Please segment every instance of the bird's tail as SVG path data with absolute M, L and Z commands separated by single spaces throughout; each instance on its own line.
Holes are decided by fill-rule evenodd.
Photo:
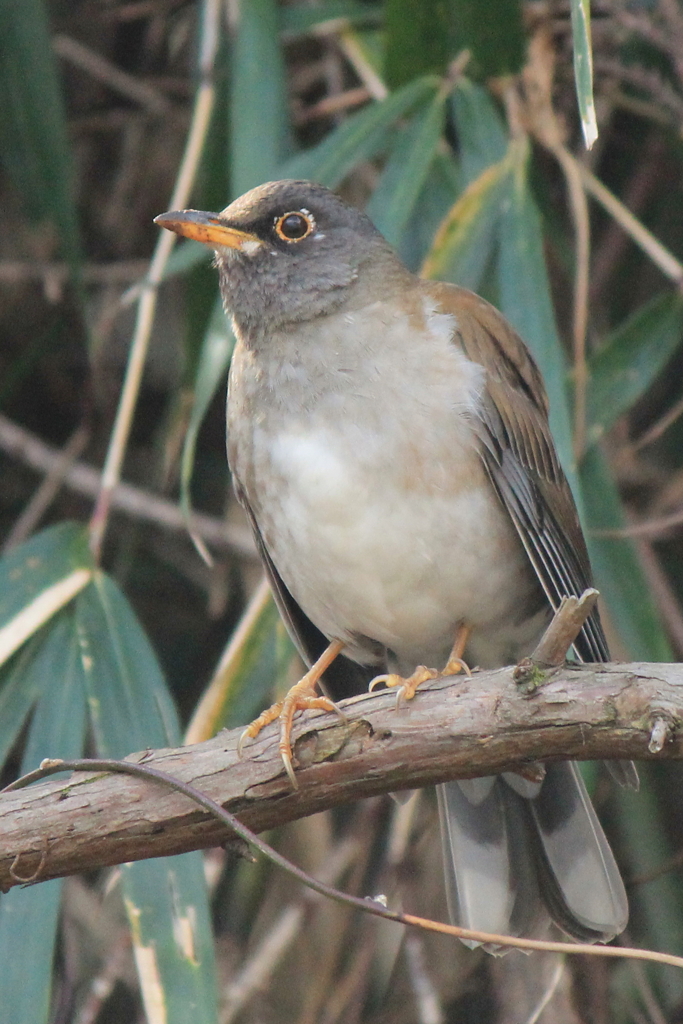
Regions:
M 471 929 L 516 936 L 539 937 L 546 932 L 549 917 L 567 934 L 582 941 L 607 941 L 625 929 L 628 917 L 627 897 L 619 871 L 575 763 L 560 762 L 547 765 L 543 783 L 531 782 L 515 774 L 449 783 L 437 787 L 449 914 L 454 923 Z

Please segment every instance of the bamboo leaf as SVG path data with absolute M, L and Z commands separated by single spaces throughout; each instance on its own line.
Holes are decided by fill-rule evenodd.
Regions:
M 574 54 L 574 72 L 577 97 L 584 139 L 587 149 L 591 149 L 598 136 L 598 132 L 593 93 L 593 72 L 590 15 L 590 0 L 571 0 L 571 16 Z
M 653 783 L 655 774 L 651 769 L 661 767 L 648 764 L 639 767 L 641 785 L 638 792 L 617 787 L 615 794 L 618 807 L 615 823 L 628 854 L 629 872 L 632 876 L 654 874 L 675 855 L 677 844 L 670 842 L 667 835 L 667 822 L 662 819 L 662 807 Z M 674 872 L 667 872 L 643 885 L 632 887 L 629 894 L 632 901 L 634 914 L 649 944 L 654 948 L 680 953 L 683 949 L 683 917 L 681 913 L 681 898 L 680 883 Z M 668 1005 L 677 1005 L 683 996 L 683 979 L 680 971 L 661 965 L 651 965 Z
M 4 0 L 0 8 L 0 158 L 26 204 L 29 214 L 35 221 L 50 223 L 56 232 L 64 257 L 75 268 L 81 260 L 79 231 L 75 202 L 74 171 L 59 78 L 51 45 L 46 6 L 43 0 Z
M 440 90 L 430 103 L 417 112 L 408 128 L 399 133 L 383 175 L 371 198 L 366 211 L 387 240 L 394 245 L 398 245 L 427 177 L 443 131 L 445 96 Z
M 475 180 L 486 168 L 503 160 L 507 152 L 509 140 L 505 124 L 489 92 L 482 86 L 474 83 L 466 78 L 460 78 L 456 84 L 451 97 L 451 107 L 458 138 L 458 151 L 465 181 L 468 184 Z
M 132 863 L 123 868 L 122 884 L 148 1020 L 173 1024 L 185 1024 L 191 1016 L 194 1024 L 215 1024 L 217 1011 L 212 936 L 201 854 Z M 122 593 L 110 578 L 98 572 L 92 585 L 76 599 L 76 625 L 85 686 L 97 752 L 104 756 L 121 757 L 134 750 L 177 744 L 180 740 L 178 721 L 153 650 Z
M 308 34 L 322 24 L 342 20 L 353 25 L 378 25 L 382 19 L 382 13 L 379 6 L 372 6 L 359 0 L 325 0 L 314 5 L 307 3 L 296 3 L 284 5 L 279 10 L 281 31 L 294 35 Z
M 181 503 L 185 516 L 189 519 L 192 509 L 190 486 L 194 464 L 197 437 L 209 405 L 225 377 L 234 345 L 234 338 L 227 322 L 220 299 L 215 303 L 213 312 L 200 354 L 194 391 L 193 404 L 183 447 L 181 462 Z M 198 538 L 193 539 L 201 551 L 204 547 Z
M 200 743 L 214 735 L 222 728 L 230 728 L 252 719 L 270 699 L 274 681 L 283 677 L 285 667 L 289 665 L 295 653 L 292 645 L 285 633 L 268 584 L 264 579 L 252 598 L 217 667 L 212 680 L 196 709 L 186 734 L 185 743 Z
M 384 77 L 390 88 L 397 88 L 426 73 L 444 74 L 449 58 L 455 53 L 454 36 L 451 14 L 451 5 L 438 0 L 422 0 L 418 5 L 412 0 L 387 0 L 384 4 Z
M 468 187 L 451 209 L 438 230 L 432 247 L 423 264 L 421 272 L 425 277 L 448 281 L 476 290 L 495 251 L 496 232 L 505 198 L 510 191 L 511 162 L 507 157 L 498 163 L 486 168 Z
M 550 404 L 550 424 L 558 454 L 579 503 L 580 499 L 573 454 L 571 416 L 566 379 L 566 360 L 557 330 L 544 254 L 541 220 L 527 180 L 528 152 L 525 144 L 513 143 L 514 156 L 514 172 L 508 197 L 502 208 L 499 224 L 499 250 L 498 273 L 500 306 L 501 310 L 529 347 L 539 366 L 545 382 Z
M 590 441 L 596 441 L 645 393 L 681 344 L 683 337 L 683 297 L 677 292 L 666 291 L 643 305 L 613 332 L 589 362 L 586 400 L 588 428 L 587 435 Z
M 438 79 L 428 75 L 410 83 L 381 101 L 373 103 L 348 119 L 316 146 L 294 157 L 280 168 L 278 177 L 312 179 L 332 188 L 339 184 L 355 165 L 374 156 L 384 148 L 397 120 L 411 111 L 417 105 L 430 99 L 439 85 Z
M 625 649 L 634 660 L 653 661 L 670 661 L 672 654 L 632 542 L 625 538 L 599 537 L 596 531 L 618 529 L 626 525 L 617 489 L 604 456 L 599 447 L 595 444 L 586 452 L 580 467 L 580 481 L 588 527 L 587 538 L 596 585 L 606 601 L 610 616 L 619 634 Z
M 235 7 L 237 20 L 232 51 L 230 173 L 233 194 L 237 196 L 259 184 L 277 177 L 277 170 L 291 148 L 284 68 L 279 33 L 278 5 L 272 0 L 250 0 Z
M 89 581 L 92 570 L 92 561 L 85 531 L 75 524 L 63 523 L 42 531 L 0 559 L 0 664 L 6 660 L 55 613 L 72 599 Z
M 35 887 L 13 889 L 0 900 L 0 961 L 4 965 L 0 975 L 0 1004 L 3 1008 L 2 1019 L 7 1024 L 40 1024 L 48 1019 L 52 982 L 53 960 L 62 885 L 62 880 L 54 880 Z M 36 769 L 45 756 L 68 758 L 81 756 L 85 741 L 86 715 L 79 656 L 73 624 L 73 609 L 67 609 L 55 618 L 43 632 L 22 666 L 23 691 L 40 694 L 30 727 L 21 767 L 22 774 Z
M 470 50 L 474 72 L 483 78 L 498 77 L 518 73 L 524 64 L 526 44 L 521 0 L 490 0 L 484 8 L 479 0 L 450 0 L 451 16 L 455 29 L 456 50 Z

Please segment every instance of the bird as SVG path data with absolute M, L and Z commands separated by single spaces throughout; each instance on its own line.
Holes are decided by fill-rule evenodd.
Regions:
M 336 708 L 337 703 L 380 681 L 410 700 L 423 682 L 440 674 L 509 665 L 530 654 L 565 595 L 579 595 L 592 583 L 589 557 L 575 505 L 550 434 L 546 392 L 540 372 L 524 342 L 496 308 L 472 292 L 451 283 L 424 280 L 410 271 L 366 215 L 317 182 L 284 179 L 254 187 L 217 214 L 187 209 L 159 215 L 156 224 L 214 249 L 223 302 L 236 339 L 229 376 L 227 410 L 228 457 L 234 488 L 249 520 L 280 614 L 308 669 L 301 682 L 246 730 L 247 738 L 280 717 L 282 760 L 296 786 L 289 734 L 294 713 L 301 707 Z M 453 923 L 482 932 L 527 937 L 545 934 L 552 923 L 580 942 L 609 941 L 626 927 L 629 906 L 619 870 L 575 763 L 554 761 L 538 772 L 448 782 L 437 787 L 447 909 Z M 597 609 L 593 610 L 573 645 L 578 660 L 601 663 L 610 657 Z

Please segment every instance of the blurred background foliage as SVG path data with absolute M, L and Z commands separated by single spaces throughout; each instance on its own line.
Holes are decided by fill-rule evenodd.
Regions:
M 0 755 L 7 780 L 48 756 L 111 755 L 200 738 L 251 719 L 299 670 L 263 584 L 249 534 L 231 493 L 224 451 L 224 385 L 232 341 L 217 300 L 217 281 L 203 247 L 159 237 L 151 218 L 172 206 L 216 209 L 260 181 L 289 176 L 321 180 L 367 211 L 413 269 L 474 288 L 499 306 L 530 345 L 546 377 L 556 442 L 582 512 L 614 657 L 657 661 L 683 655 L 683 152 L 683 8 L 678 0 L 597 0 L 589 25 L 587 0 L 439 0 L 4 0 L 0 6 L 0 490 L 0 628 L 0 655 Z M 0 1011 L 4 1024 L 259 1021 L 463 1022 L 539 1020 L 546 1024 L 683 1021 L 683 978 L 676 972 L 600 962 L 561 964 L 511 954 L 498 962 L 439 938 L 422 938 L 311 899 L 270 868 L 211 851 L 13 891 L 0 901 Z M 270 838 L 306 868 L 356 893 L 385 892 L 393 905 L 443 917 L 438 846 L 431 799 L 423 796 L 397 810 L 380 799 L 299 822 Z M 627 942 L 683 954 L 682 769 L 670 764 L 646 767 L 640 793 L 616 792 L 599 771 L 589 773 L 593 792 L 628 882 L 633 909 Z M 541 1016 L 522 1010 L 521 976 L 551 999 Z M 213 563 L 200 560 L 184 522 Z

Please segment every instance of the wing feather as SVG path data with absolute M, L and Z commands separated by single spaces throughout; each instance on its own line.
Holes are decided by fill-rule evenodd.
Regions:
M 483 462 L 493 486 L 509 514 L 551 607 L 556 611 L 563 596 L 580 595 L 592 582 L 587 549 L 571 492 L 556 455 L 548 423 L 548 403 L 541 375 L 526 346 L 498 311 L 475 294 L 450 284 L 427 285 L 443 312 L 451 313 L 456 321 L 455 338 L 467 355 L 488 371 L 478 424 Z M 586 622 L 574 645 L 579 659 L 586 661 L 607 661 L 609 655 L 597 608 Z

